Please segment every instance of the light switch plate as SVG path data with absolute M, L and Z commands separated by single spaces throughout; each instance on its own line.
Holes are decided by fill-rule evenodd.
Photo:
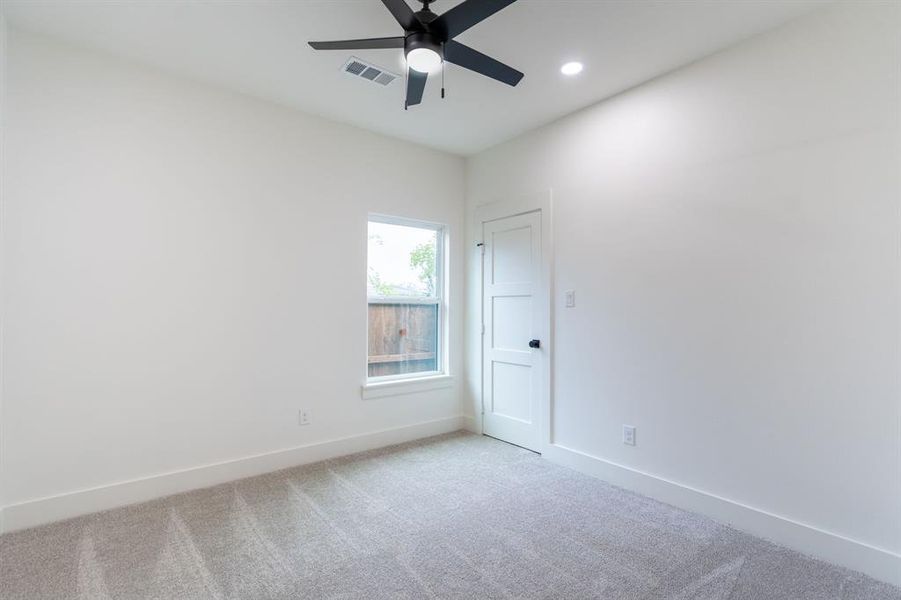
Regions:
M 575 290 L 565 290 L 565 307 L 570 308 L 575 307 Z

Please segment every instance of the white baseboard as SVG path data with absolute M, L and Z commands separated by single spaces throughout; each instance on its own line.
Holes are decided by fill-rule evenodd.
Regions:
M 461 418 L 464 420 L 464 424 L 463 428 L 467 431 L 477 434 L 481 435 L 480 424 L 477 418 L 473 416 L 469 415 L 465 415 Z
M 551 444 L 544 448 L 544 457 L 554 462 L 602 479 L 616 486 L 628 489 L 678 507 L 700 513 L 744 531 L 814 557 L 861 572 L 894 585 L 901 585 L 901 555 L 886 550 L 724 498 L 590 455 L 555 444 Z
M 306 445 L 258 455 L 86 489 L 5 506 L 0 511 L 0 533 L 23 529 L 91 513 L 123 506 L 296 466 L 415 440 L 471 427 L 471 417 L 457 416 Z

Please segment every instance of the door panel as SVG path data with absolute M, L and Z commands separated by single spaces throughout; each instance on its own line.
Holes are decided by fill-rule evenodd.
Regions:
M 539 450 L 539 413 L 544 354 L 541 348 L 529 348 L 529 340 L 537 338 L 543 330 L 542 319 L 548 318 L 536 310 L 535 294 L 541 294 L 541 252 L 540 211 L 483 222 L 484 261 L 483 266 L 483 314 L 484 322 L 483 347 L 483 427 L 486 434 L 535 451 Z
M 490 333 L 493 337 L 493 347 L 498 349 L 521 350 L 522 332 L 530 330 L 531 312 L 531 298 L 527 296 L 492 297 L 491 311 L 492 315 L 492 328 Z
M 517 364 L 495 361 L 492 366 L 493 370 L 492 377 L 492 414 L 514 419 L 527 423 L 532 422 L 531 408 L 528 403 L 522 402 L 521 398 L 529 396 L 531 374 L 530 367 Z
M 490 263 L 492 267 L 492 279 L 491 283 L 495 284 L 524 282 L 528 284 L 531 280 L 531 266 L 529 261 L 531 245 L 532 231 L 531 227 L 518 227 L 505 231 L 495 231 L 492 236 L 493 250 Z

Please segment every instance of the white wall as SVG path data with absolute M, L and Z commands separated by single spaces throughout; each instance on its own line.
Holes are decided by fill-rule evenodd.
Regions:
M 5 16 L 0 12 L 0 240 L 2 240 L 5 221 L 4 216 L 4 189 L 6 124 L 5 118 L 6 100 L 7 42 L 8 31 Z M 3 469 L 3 444 L 2 440 L 3 434 L 3 363 L 2 359 L 3 347 L 2 341 L 3 335 L 4 316 L 0 310 L 0 474 Z M 3 254 L 2 244 L 0 244 L 0 297 L 2 297 L 3 282 L 2 259 Z M 3 508 L 2 499 L 0 502 L 0 533 L 4 530 Z M 0 475 L 0 499 L 3 497 L 3 479 Z
M 320 442 L 430 422 L 452 429 L 461 424 L 459 395 L 456 388 L 363 401 L 360 396 L 366 358 L 366 219 L 369 211 L 441 222 L 450 226 L 451 253 L 450 294 L 457 307 L 462 301 L 463 159 L 178 79 L 139 66 L 14 30 L 10 32 L 4 255 L 3 348 L 2 499 L 12 528 L 10 506 L 80 490 Z M 462 311 L 451 311 L 451 369 L 461 371 Z M 298 427 L 297 411 L 301 406 L 311 409 L 313 425 Z
M 672 73 L 471 158 L 467 164 L 468 207 L 552 188 L 555 206 L 555 329 L 552 439 L 555 445 L 686 486 L 851 540 L 846 562 L 882 576 L 901 565 L 901 284 L 901 168 L 899 3 L 862 2 L 835 6 Z M 478 412 L 478 259 L 468 244 L 468 391 L 475 416 Z M 621 444 L 621 424 L 637 425 L 637 447 Z M 772 518 L 755 531 L 789 543 Z M 851 553 L 867 551 L 884 566 L 856 562 Z M 563 309 L 563 290 L 576 290 L 577 308 Z M 822 548 L 802 541 L 794 545 L 820 555 Z

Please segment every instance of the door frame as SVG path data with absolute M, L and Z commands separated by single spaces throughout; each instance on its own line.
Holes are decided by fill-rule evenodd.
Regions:
M 553 362 L 554 281 L 553 270 L 554 241 L 553 230 L 553 197 L 551 188 L 540 192 L 518 196 L 478 206 L 474 212 L 475 244 L 483 244 L 483 223 L 496 220 L 536 212 L 540 213 L 541 239 L 541 272 L 539 284 L 544 291 L 533 296 L 543 301 L 546 317 L 543 329 L 539 334 L 545 359 L 542 363 L 542 388 L 539 392 L 539 453 L 544 454 L 552 444 Z M 478 336 L 479 379 L 479 399 L 478 432 L 484 436 L 485 386 L 484 361 L 484 323 L 485 319 L 484 294 L 484 253 L 479 245 L 478 259 L 479 269 L 478 289 L 479 293 L 478 327 L 482 334 Z

